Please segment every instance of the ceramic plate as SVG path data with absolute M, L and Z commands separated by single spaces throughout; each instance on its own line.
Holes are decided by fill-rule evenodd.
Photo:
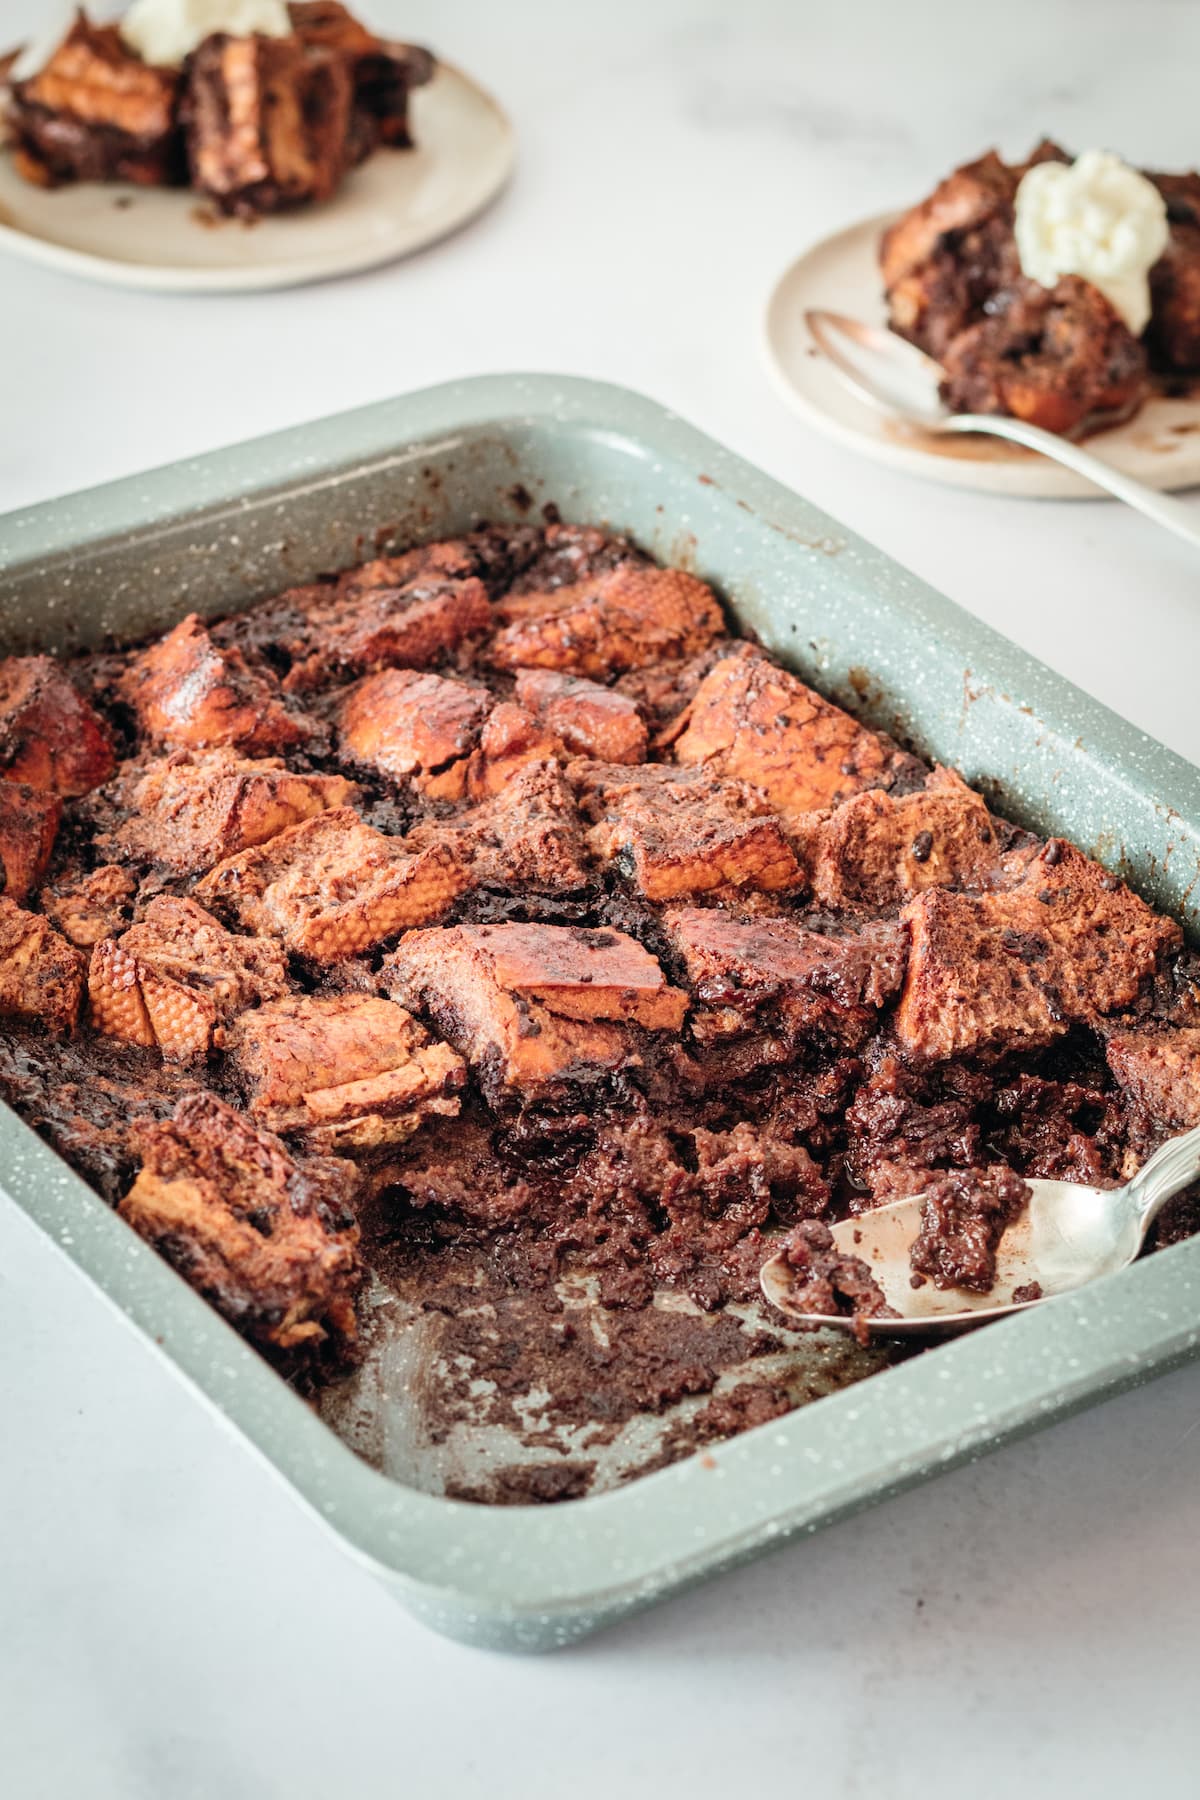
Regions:
M 367 269 L 412 252 L 448 234 L 482 210 L 502 190 L 514 163 L 513 128 L 497 103 L 461 71 L 441 63 L 432 82 L 412 95 L 415 150 L 380 150 L 349 177 L 330 202 L 253 223 L 215 218 L 211 208 L 189 191 L 107 184 L 80 184 L 47 191 L 23 182 L 6 155 L 0 155 L 0 248 L 62 270 L 119 285 L 174 291 L 244 291 L 284 287 Z
M 1024 448 L 984 437 L 939 438 L 880 416 L 842 386 L 812 340 L 804 321 L 805 310 L 821 306 L 883 325 L 886 307 L 876 258 L 879 235 L 892 219 L 883 215 L 851 227 L 816 244 L 789 267 L 775 287 L 766 309 L 765 330 L 767 360 L 777 385 L 792 408 L 823 433 L 883 463 L 951 485 L 1027 497 L 1092 497 L 1099 491 L 1081 477 Z M 1177 489 L 1200 483 L 1200 382 L 1193 393 L 1181 397 L 1154 395 L 1131 421 L 1090 437 L 1088 448 L 1116 468 L 1158 489 Z

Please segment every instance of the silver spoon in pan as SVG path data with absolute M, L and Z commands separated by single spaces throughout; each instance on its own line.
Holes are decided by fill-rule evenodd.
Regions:
M 951 414 L 938 393 L 942 373 L 936 362 L 895 333 L 831 311 L 816 309 L 804 313 L 811 336 L 843 383 L 876 410 L 935 434 L 987 433 L 1023 445 L 1065 465 L 1190 543 L 1200 548 L 1200 511 L 1193 505 L 1162 494 L 1109 466 L 1101 458 L 1063 437 L 1005 415 Z
M 1200 1176 L 1200 1131 L 1199 1127 L 1164 1144 L 1127 1185 L 1110 1191 L 1054 1180 L 1031 1180 L 1032 1197 L 1026 1212 L 1006 1231 L 999 1245 L 996 1283 L 986 1294 L 911 1284 L 910 1251 L 920 1228 L 923 1196 L 918 1195 L 842 1221 L 831 1228 L 836 1250 L 865 1262 L 897 1317 L 869 1317 L 865 1322 L 872 1335 L 887 1337 L 947 1335 L 1073 1290 L 1130 1264 L 1141 1252 L 1148 1230 L 1166 1202 Z M 854 1329 L 853 1319 L 805 1312 L 795 1297 L 796 1272 L 780 1252 L 763 1266 L 760 1283 L 767 1299 L 796 1322 Z M 1013 1300 L 1014 1291 L 1036 1283 L 1042 1291 L 1038 1300 Z

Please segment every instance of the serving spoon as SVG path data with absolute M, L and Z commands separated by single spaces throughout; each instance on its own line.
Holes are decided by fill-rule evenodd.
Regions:
M 1141 1251 L 1149 1228 L 1167 1201 L 1200 1176 L 1200 1131 L 1198 1127 L 1165 1143 L 1125 1187 L 1107 1190 L 1053 1180 L 1031 1180 L 1032 1197 L 1025 1213 L 1005 1232 L 998 1250 L 996 1283 L 987 1294 L 935 1287 L 931 1280 L 913 1288 L 909 1254 L 920 1227 L 923 1196 L 917 1195 L 839 1222 L 831 1228 L 837 1250 L 865 1261 L 896 1317 L 871 1317 L 864 1321 L 873 1335 L 892 1337 L 949 1334 L 1053 1298 L 1128 1266 Z M 759 1277 L 765 1297 L 798 1323 L 855 1329 L 853 1318 L 810 1313 L 795 1299 L 795 1271 L 780 1252 L 765 1264 Z M 1014 1300 L 1014 1291 L 1034 1283 L 1041 1287 L 1039 1298 Z
M 935 435 L 985 433 L 1023 445 L 1070 468 L 1192 544 L 1200 548 L 1200 514 L 1194 506 L 1167 496 L 1120 472 L 1069 439 L 1008 416 L 951 413 L 938 392 L 943 372 L 935 361 L 892 331 L 823 309 L 809 309 L 804 315 L 809 332 L 841 381 L 876 410 Z

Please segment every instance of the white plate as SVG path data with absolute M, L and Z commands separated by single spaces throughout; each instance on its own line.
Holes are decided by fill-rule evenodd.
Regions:
M 412 95 L 415 150 L 381 149 L 348 177 L 331 201 L 253 223 L 213 218 L 210 208 L 189 191 L 116 184 L 75 184 L 47 192 L 20 179 L 8 155 L 0 154 L 0 249 L 68 272 L 118 285 L 159 290 L 225 292 L 279 288 L 367 269 L 412 252 L 448 234 L 482 210 L 502 190 L 514 163 L 514 136 L 510 122 L 495 100 L 458 69 L 440 63 L 432 82 Z
M 877 260 L 878 237 L 892 217 L 882 216 L 858 224 L 819 242 L 792 264 L 774 288 L 766 310 L 765 335 L 768 364 L 780 390 L 792 408 L 823 433 L 881 462 L 951 485 L 1027 497 L 1093 497 L 1099 491 L 1079 476 L 1028 450 L 985 437 L 939 438 L 887 419 L 845 390 L 813 342 L 803 319 L 807 308 L 828 308 L 883 325 L 887 314 Z M 1200 384 L 1195 394 L 1181 397 L 1152 396 L 1132 420 L 1087 439 L 1087 448 L 1115 467 L 1158 489 L 1177 489 L 1200 483 Z

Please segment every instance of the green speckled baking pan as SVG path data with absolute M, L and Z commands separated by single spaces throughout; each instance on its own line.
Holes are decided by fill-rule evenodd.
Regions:
M 0 648 L 66 650 L 164 627 L 187 609 L 214 611 L 351 562 L 382 544 L 452 533 L 479 519 L 514 520 L 549 499 L 570 519 L 607 522 L 718 584 L 743 622 L 817 685 L 928 754 L 958 767 L 1018 822 L 1071 836 L 1196 932 L 1200 899 L 1200 774 L 955 607 L 822 514 L 653 403 L 617 389 L 560 377 L 493 377 L 436 388 L 0 518 Z M 546 1507 L 488 1507 L 439 1498 L 384 1475 L 358 1457 L 14 1115 L 0 1108 L 0 1180 L 9 1200 L 31 1215 L 281 1478 L 410 1609 L 447 1634 L 502 1649 L 542 1649 L 574 1639 L 637 1607 L 1184 1360 L 1200 1345 L 1200 1240 L 1183 1243 L 1089 1289 L 940 1347 L 690 1460 L 601 1494 Z

